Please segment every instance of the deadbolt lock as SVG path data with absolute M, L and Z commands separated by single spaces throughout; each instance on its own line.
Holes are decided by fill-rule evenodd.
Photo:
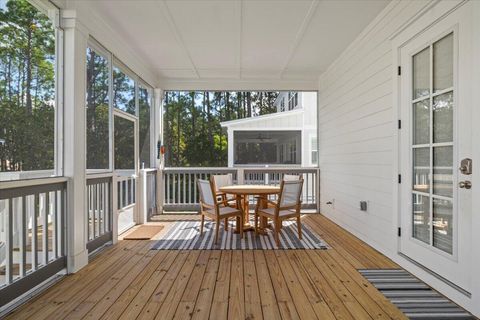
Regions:
M 468 158 L 467 158 L 461 160 L 460 168 L 459 169 L 462 174 L 467 175 L 471 175 L 472 173 L 472 159 Z
M 471 189 L 472 185 L 473 184 L 469 181 L 461 181 L 460 183 L 459 181 L 459 186 L 460 188 Z

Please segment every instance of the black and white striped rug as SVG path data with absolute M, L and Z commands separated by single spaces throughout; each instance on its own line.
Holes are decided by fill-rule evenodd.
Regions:
M 161 250 L 194 250 L 203 249 L 238 250 L 261 249 L 265 250 L 272 249 L 329 249 L 328 245 L 314 232 L 306 225 L 302 223 L 302 230 L 303 240 L 298 239 L 297 226 L 296 221 L 284 221 L 282 230 L 280 236 L 280 246 L 276 247 L 273 231 L 267 228 L 267 234 L 255 236 L 254 231 L 244 232 L 244 237 L 242 240 L 239 234 L 234 234 L 234 225 L 233 221 L 229 223 L 228 231 L 224 230 L 223 224 L 220 225 L 219 238 L 217 244 L 214 244 L 214 222 L 206 221 L 204 225 L 204 233 L 200 237 L 200 221 L 178 221 L 173 224 L 164 236 L 153 245 L 152 249 Z
M 395 305 L 410 319 L 414 320 L 433 319 L 437 320 L 448 319 L 476 319 L 472 315 L 419 280 L 403 269 L 363 269 L 358 271 Z

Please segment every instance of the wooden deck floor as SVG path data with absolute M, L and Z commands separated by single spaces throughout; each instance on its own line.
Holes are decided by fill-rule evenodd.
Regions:
M 108 248 L 78 273 L 66 277 L 54 286 L 10 315 L 11 319 L 190 319 L 406 319 L 403 314 L 357 272 L 358 268 L 397 268 L 394 263 L 322 216 L 311 215 L 303 218 L 333 248 L 329 250 L 249 251 L 162 251 L 150 250 L 151 241 L 121 241 L 116 245 Z

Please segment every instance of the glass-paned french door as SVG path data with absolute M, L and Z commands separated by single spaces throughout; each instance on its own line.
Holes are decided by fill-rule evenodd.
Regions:
M 454 140 L 453 135 L 454 96 L 453 77 L 453 32 L 430 44 L 412 56 L 412 95 L 411 99 L 412 115 L 412 166 L 413 170 L 412 201 L 412 236 L 416 239 L 450 254 L 453 249 L 453 159 Z
M 399 252 L 420 266 L 438 276 L 457 288 L 468 292 L 470 286 L 472 219 L 472 190 L 475 186 L 471 172 L 472 166 L 465 168 L 467 162 L 472 163 L 475 171 L 475 160 L 472 153 L 472 109 L 473 101 L 472 70 L 475 60 L 471 45 L 473 37 L 471 30 L 471 3 L 466 3 L 437 21 L 423 21 L 417 25 L 407 28 L 398 39 L 398 55 L 401 73 L 398 78 L 399 117 L 402 123 L 399 133 L 399 172 L 402 178 L 399 187 L 399 203 L 400 225 Z
M 117 219 L 117 229 L 119 234 L 124 232 L 135 225 L 137 212 L 137 188 L 138 166 L 139 153 L 138 142 L 138 119 L 134 116 L 122 111 L 114 110 L 114 117 L 114 170 L 116 189 L 116 197 Z

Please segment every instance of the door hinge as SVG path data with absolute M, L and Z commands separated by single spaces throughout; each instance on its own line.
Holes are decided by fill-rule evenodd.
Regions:
M 401 66 L 398 66 L 397 73 L 398 76 L 401 76 Z
M 401 184 L 402 178 L 400 173 L 398 176 L 398 183 Z
M 401 121 L 399 118 L 398 123 L 398 129 L 401 129 Z
M 398 237 L 401 237 L 401 229 L 402 228 L 398 227 L 398 232 L 397 230 Z

